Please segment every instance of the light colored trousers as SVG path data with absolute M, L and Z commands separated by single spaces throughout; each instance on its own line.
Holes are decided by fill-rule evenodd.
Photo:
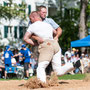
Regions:
M 73 64 L 72 63 L 68 63 L 63 66 L 61 66 L 61 48 L 60 51 L 53 56 L 52 65 L 53 69 L 57 74 L 57 75 L 61 76 L 65 74 L 71 70 L 74 69 Z M 37 78 L 41 80 L 42 82 L 46 82 L 46 74 L 45 70 L 47 66 L 48 66 L 50 62 L 48 61 L 43 61 L 38 63 L 37 74 Z

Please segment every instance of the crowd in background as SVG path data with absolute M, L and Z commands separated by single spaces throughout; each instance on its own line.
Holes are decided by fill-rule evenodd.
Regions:
M 62 55 L 61 59 L 62 61 L 62 65 L 64 65 L 69 62 L 73 62 L 74 63 L 79 60 L 80 60 L 81 66 L 80 67 L 75 69 L 74 71 L 70 72 L 70 74 L 81 73 L 86 73 L 90 72 L 89 68 L 90 70 L 90 57 L 86 51 L 85 49 L 85 52 L 81 53 L 79 50 L 79 49 L 72 48 L 72 51 L 69 47 L 68 50 L 64 53 L 66 54 Z
M 23 44 L 22 46 L 21 44 L 21 48 L 20 50 L 16 49 L 13 49 L 12 52 L 13 55 L 11 57 L 11 66 L 15 67 L 20 66 L 24 67 L 24 69 L 26 76 L 25 76 L 26 78 L 30 76 L 32 76 L 36 74 L 36 69 L 38 65 L 38 59 L 36 58 L 34 58 L 34 54 L 30 51 L 30 49 L 26 47 L 27 46 Z M 86 52 L 80 53 L 78 49 L 72 48 L 72 50 L 69 48 L 65 53 L 65 54 L 61 56 L 61 58 L 62 66 L 69 62 L 73 62 L 74 63 L 79 60 L 80 60 L 81 66 L 77 68 L 71 72 L 68 73 L 71 74 L 82 73 L 86 73 L 90 72 L 90 57 Z M 5 63 L 5 59 L 4 54 L 6 51 L 6 50 L 2 51 L 4 50 L 0 49 L 0 78 L 6 78 L 5 75 L 6 68 L 4 68 L 8 65 L 6 64 Z M 7 49 L 7 47 L 5 48 Z M 8 48 L 10 48 L 9 46 Z M 28 71 L 30 72 L 27 72 Z
M 0 78 L 5 78 L 6 80 L 7 76 L 6 74 L 5 76 L 5 71 L 7 75 L 7 67 L 15 67 L 19 66 L 24 67 L 25 77 L 28 78 L 29 76 L 33 76 L 35 73 L 35 71 L 37 67 L 37 58 L 34 58 L 32 53 L 29 48 L 28 49 L 24 43 L 23 45 L 22 43 L 21 48 L 20 50 L 16 49 L 10 50 L 10 46 L 9 45 L 7 46 L 6 47 L 4 51 L 1 49 L 0 50 Z M 11 58 L 11 62 L 10 60 Z

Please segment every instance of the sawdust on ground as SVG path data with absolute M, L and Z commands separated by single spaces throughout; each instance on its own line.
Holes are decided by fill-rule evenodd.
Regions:
M 44 88 L 48 88 L 54 86 L 58 86 L 59 85 L 58 78 L 55 72 L 53 72 L 52 71 L 51 76 L 47 77 L 47 83 L 45 83 L 41 82 L 38 78 L 37 80 L 37 77 L 34 77 L 28 80 L 26 84 L 24 84 L 24 86 L 30 89 Z
M 24 84 L 28 83 L 27 82 L 27 80 L 9 80 L 7 81 L 0 81 L 0 90 L 90 90 L 90 81 L 76 80 L 59 80 L 59 85 L 57 86 L 53 86 L 45 88 L 31 89 L 25 87 Z

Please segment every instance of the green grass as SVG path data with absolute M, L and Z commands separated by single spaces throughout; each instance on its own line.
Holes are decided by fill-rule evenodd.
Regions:
M 72 79 L 79 80 L 83 80 L 85 78 L 85 74 L 77 74 L 73 75 L 66 75 L 59 77 L 58 76 L 59 80 L 74 80 Z
M 85 78 L 86 74 L 78 74 L 72 75 L 66 74 L 68 75 L 64 75 L 60 77 L 57 78 L 60 80 L 74 80 L 72 79 L 77 80 L 83 80 Z M 10 79 L 0 79 L 0 81 L 9 80 L 23 80 L 21 79 L 14 78 Z M 31 76 L 30 78 L 32 78 Z
M 13 80 L 23 80 L 24 79 L 25 81 L 24 77 L 23 79 L 19 79 L 16 77 L 11 77 L 13 78 L 6 79 L 0 78 L 0 81 L 4 81 Z M 33 76 L 31 77 L 29 77 L 29 79 L 33 77 L 35 77 Z
M 13 80 L 21 80 L 23 79 L 11 78 L 9 79 L 0 79 L 0 81 L 4 81 Z

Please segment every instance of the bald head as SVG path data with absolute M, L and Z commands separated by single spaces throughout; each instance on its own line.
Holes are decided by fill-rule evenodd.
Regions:
M 35 11 L 31 12 L 31 13 L 29 17 L 31 22 L 33 23 L 37 21 L 42 21 L 38 13 L 36 12 L 38 11 Z

